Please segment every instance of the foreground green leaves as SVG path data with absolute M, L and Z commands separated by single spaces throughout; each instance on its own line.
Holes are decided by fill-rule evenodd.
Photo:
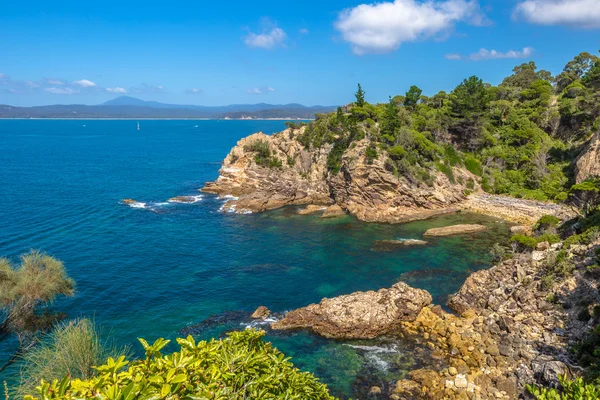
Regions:
M 527 386 L 528 391 L 538 400 L 595 400 L 600 398 L 600 388 L 592 384 L 587 384 L 580 378 L 571 381 L 564 377 L 559 378 L 562 390 L 541 388 L 531 385 Z
M 140 338 L 147 356 L 145 360 L 130 362 L 121 356 L 117 360 L 110 358 L 106 364 L 97 368 L 98 376 L 88 380 L 70 380 L 67 376 L 61 381 L 55 380 L 51 383 L 42 381 L 36 396 L 26 396 L 26 400 L 41 399 L 72 399 L 87 398 L 128 400 L 137 398 L 144 399 L 313 399 L 335 400 L 329 394 L 326 386 L 311 374 L 299 371 L 285 356 L 270 344 L 262 341 L 263 331 L 248 330 L 241 332 L 230 333 L 226 339 L 196 342 L 191 336 L 177 340 L 181 351 L 162 356 L 161 350 L 170 342 L 159 338 L 152 346 Z

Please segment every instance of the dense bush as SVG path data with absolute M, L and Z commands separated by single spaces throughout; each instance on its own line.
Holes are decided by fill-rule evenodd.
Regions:
M 249 152 L 255 153 L 255 161 L 257 165 L 267 168 L 281 168 L 283 164 L 276 156 L 272 156 L 269 143 L 263 140 L 257 140 L 253 142 L 244 146 L 244 151 Z
M 579 378 L 573 380 L 569 380 L 565 377 L 559 377 L 561 388 L 560 390 L 552 388 L 542 388 L 531 385 L 527 385 L 528 391 L 538 400 L 594 400 L 600 398 L 600 388 L 598 385 L 590 384 L 586 384 L 583 379 Z
M 527 250 L 535 249 L 538 243 L 536 239 L 532 237 L 520 234 L 516 234 L 510 238 L 510 243 L 516 245 L 518 249 L 522 251 Z
M 196 342 L 192 337 L 177 340 L 181 348 L 178 352 L 163 356 L 160 352 L 170 341 L 159 339 L 152 345 L 141 339 L 147 359 L 130 362 L 121 357 L 115 360 L 110 358 L 106 364 L 96 368 L 99 376 L 87 380 L 71 379 L 67 376 L 62 381 L 42 382 L 36 397 L 26 396 L 29 400 L 34 398 L 51 399 L 84 398 L 133 399 L 135 398 L 198 399 L 273 399 L 277 398 L 294 399 L 334 399 L 328 392 L 327 387 L 310 373 L 300 371 L 281 353 L 270 344 L 262 341 L 263 331 L 245 330 L 247 331 L 230 333 L 226 339 Z

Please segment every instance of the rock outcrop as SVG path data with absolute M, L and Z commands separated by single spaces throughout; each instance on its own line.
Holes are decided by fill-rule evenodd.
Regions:
M 307 328 L 326 337 L 342 339 L 366 338 L 393 334 L 427 347 L 439 364 L 410 372 L 407 378 L 397 382 L 386 394 L 391 399 L 522 399 L 527 384 L 556 385 L 559 375 L 576 375 L 580 369 L 575 364 L 569 347 L 583 338 L 596 324 L 590 310 L 600 306 L 600 296 L 586 267 L 597 262 L 596 250 L 600 245 L 599 240 L 589 245 L 576 245 L 563 250 L 576 270 L 565 278 L 547 281 L 547 268 L 555 263 L 562 244 L 558 243 L 540 251 L 536 258 L 527 253 L 519 254 L 489 269 L 473 273 L 455 295 L 450 298 L 449 305 L 457 314 L 447 312 L 437 305 L 431 305 L 431 296 L 425 291 L 413 289 L 402 283 L 376 292 L 356 293 L 329 299 L 288 313 L 286 317 L 272 326 L 277 329 Z
M 488 229 L 485 225 L 471 224 L 462 224 L 460 225 L 455 225 L 438 228 L 434 228 L 427 230 L 424 234 L 424 236 L 437 237 L 449 236 L 454 235 L 475 233 L 487 230 Z
M 478 185 L 467 187 L 467 183 L 477 182 L 478 178 L 462 168 L 453 167 L 453 182 L 444 174 L 436 170 L 430 170 L 433 179 L 428 184 L 393 174 L 386 167 L 387 154 L 380 149 L 379 156 L 368 163 L 366 156 L 368 143 L 366 139 L 356 141 L 342 154 L 340 172 L 332 173 L 328 167 L 328 155 L 334 146 L 325 143 L 321 148 L 308 150 L 297 140 L 306 128 L 287 129 L 274 135 L 257 133 L 240 140 L 224 160 L 218 179 L 205 185 L 202 191 L 232 197 L 221 210 L 242 213 L 266 211 L 289 205 L 308 205 L 327 206 L 334 205 L 363 221 L 370 222 L 401 223 L 464 210 L 490 215 L 526 225 L 533 225 L 542 215 L 551 214 L 563 219 L 573 213 L 565 207 L 553 204 L 478 193 Z M 257 163 L 256 143 L 267 144 L 271 159 Z M 474 191 L 472 195 L 467 200 L 466 193 Z M 342 215 L 338 208 L 336 215 Z
M 247 212 L 258 212 L 277 208 L 288 205 L 334 205 L 364 221 L 396 223 L 428 218 L 436 215 L 458 211 L 456 205 L 465 199 L 465 183 L 473 176 L 466 170 L 454 168 L 454 173 L 457 183 L 451 183 L 444 173 L 435 171 L 431 187 L 424 183 L 411 182 L 407 178 L 395 176 L 384 167 L 386 157 L 382 155 L 369 164 L 366 159 L 367 140 L 356 141 L 343 155 L 341 171 L 336 174 L 331 173 L 327 166 L 328 155 L 332 148 L 332 144 L 325 144 L 319 149 L 306 150 L 296 138 L 305 131 L 303 127 L 295 130 L 289 129 L 273 135 L 257 133 L 240 140 L 225 159 L 218 180 L 206 184 L 203 191 L 220 195 L 229 195 L 237 197 L 224 204 L 224 211 Z M 280 162 L 281 166 L 269 167 L 258 165 L 253 147 L 256 142 L 266 142 L 272 156 Z
M 279 321 L 272 324 L 273 329 L 282 330 L 306 328 L 328 338 L 345 339 L 371 339 L 389 333 L 398 328 L 401 322 L 414 320 L 423 308 L 432 303 L 432 296 L 426 291 L 412 288 L 404 283 L 400 282 L 388 289 L 382 289 L 378 291 L 359 292 L 330 299 L 324 299 L 318 304 L 314 304 L 292 311 Z
M 576 183 L 580 183 L 591 177 L 600 177 L 600 130 L 589 141 L 584 149 L 578 157 L 575 163 L 575 177 Z

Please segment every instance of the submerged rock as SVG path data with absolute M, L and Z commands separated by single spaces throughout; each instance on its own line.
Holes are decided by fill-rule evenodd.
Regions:
M 373 249 L 377 251 L 391 251 L 395 250 L 399 248 L 415 246 L 420 246 L 427 245 L 430 243 L 422 240 L 414 239 L 400 239 L 396 240 L 379 240 L 374 243 Z
M 179 203 L 190 204 L 198 202 L 200 200 L 201 196 L 177 196 L 172 198 L 168 199 L 168 202 L 173 203 Z
M 271 313 L 269 309 L 267 307 L 263 306 L 259 306 L 254 312 L 251 316 L 251 318 L 256 319 L 263 319 L 268 317 Z
M 321 217 L 322 218 L 329 218 L 338 217 L 346 215 L 345 212 L 339 205 L 336 204 L 326 208 Z
M 139 204 L 139 202 L 133 199 L 129 198 L 125 199 L 124 200 L 123 198 L 122 203 L 129 205 L 135 204 Z
M 314 304 L 292 311 L 279 321 L 272 324 L 272 328 L 277 330 L 307 328 L 327 338 L 350 339 L 371 339 L 397 329 L 400 322 L 414 320 L 421 310 L 432 302 L 432 296 L 426 291 L 410 287 L 404 283 L 400 282 L 388 289 L 382 289 L 378 291 L 358 292 L 351 294 L 323 300 L 318 304 Z
M 298 210 L 298 214 L 303 215 L 307 215 L 312 214 L 323 211 L 327 209 L 327 206 L 317 205 L 315 205 L 311 204 L 302 209 Z
M 474 233 L 484 231 L 488 229 L 485 225 L 471 224 L 462 224 L 460 225 L 456 225 L 439 228 L 434 228 L 427 230 L 424 234 L 424 236 L 432 236 L 437 237 L 454 235 L 463 234 Z

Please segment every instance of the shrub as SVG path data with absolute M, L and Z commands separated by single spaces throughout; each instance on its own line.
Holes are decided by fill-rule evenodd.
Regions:
M 556 217 L 552 215 L 543 215 L 537 222 L 534 227 L 535 230 L 544 230 L 550 228 L 556 228 L 560 222 L 560 220 Z
M 471 178 L 470 177 L 467 181 L 466 185 L 468 189 L 473 190 L 475 187 L 475 181 Z
M 453 172 L 453 170 L 451 166 L 438 162 L 436 165 L 437 169 L 445 175 L 452 184 L 455 184 L 456 182 Z
M 542 388 L 532 385 L 527 385 L 527 390 L 538 400 L 583 400 L 600 398 L 600 387 L 593 384 L 586 384 L 582 378 L 578 378 L 574 380 L 568 380 L 566 376 L 559 377 L 559 379 L 562 389 L 560 390 L 552 388 Z
M 14 333 L 18 336 L 21 347 L 35 341 L 35 336 L 37 332 L 48 328 L 61 316 L 40 311 L 59 295 L 70 296 L 74 293 L 74 282 L 67 274 L 62 262 L 43 253 L 33 251 L 22 256 L 20 266 L 14 267 L 7 259 L 0 259 L 0 327 L 8 332 Z
M 524 251 L 528 249 L 530 250 L 535 248 L 537 244 L 537 240 L 535 238 L 528 236 L 520 234 L 516 234 L 510 238 L 510 243 L 513 244 L 511 243 L 517 244 L 518 248 L 522 251 Z
M 140 338 L 146 354 L 146 359 L 132 362 L 126 361 L 124 357 L 110 358 L 106 364 L 97 368 L 99 376 L 86 380 L 72 380 L 67 376 L 60 383 L 57 379 L 50 383 L 43 381 L 38 389 L 39 397 L 45 399 L 84 398 L 112 398 L 116 399 L 153 398 L 260 399 L 275 398 L 329 400 L 335 399 L 328 393 L 327 387 L 310 373 L 300 371 L 281 353 L 270 344 L 262 341 L 263 331 L 247 330 L 242 332 L 229 333 L 226 339 L 196 342 L 192 337 L 177 340 L 181 348 L 179 352 L 163 356 L 159 351 L 170 342 L 159 338 L 152 346 Z M 25 396 L 30 400 L 35 397 Z
M 366 153 L 365 153 L 367 164 L 372 164 L 374 160 L 378 157 L 378 155 L 377 151 L 374 146 L 370 145 L 366 150 Z
M 473 174 L 477 176 L 481 176 L 483 172 L 482 173 L 482 168 L 480 162 L 475 157 L 468 155 L 464 157 L 464 164 L 466 169 Z
M 255 152 L 255 161 L 257 165 L 267 168 L 282 168 L 283 164 L 276 156 L 272 156 L 269 143 L 265 140 L 257 140 L 253 142 L 244 146 L 244 151 L 249 152 Z
M 561 242 L 560 237 L 556 234 L 552 234 L 546 233 L 536 237 L 537 242 L 539 243 L 543 242 L 547 242 L 551 244 L 555 244 Z
M 118 348 L 105 341 L 101 341 L 97 330 L 93 322 L 87 319 L 81 319 L 58 325 L 44 338 L 38 346 L 24 355 L 21 373 L 22 379 L 17 394 L 20 397 L 34 392 L 41 379 L 50 380 L 60 379 L 68 375 L 72 379 L 89 379 L 95 375 L 94 366 L 100 365 L 109 357 L 117 358 L 121 356 L 126 356 L 130 353 L 127 348 Z
M 492 255 L 492 261 L 495 262 L 503 260 L 506 254 L 506 249 L 498 243 L 495 243 L 492 247 L 490 251 L 491 257 Z

